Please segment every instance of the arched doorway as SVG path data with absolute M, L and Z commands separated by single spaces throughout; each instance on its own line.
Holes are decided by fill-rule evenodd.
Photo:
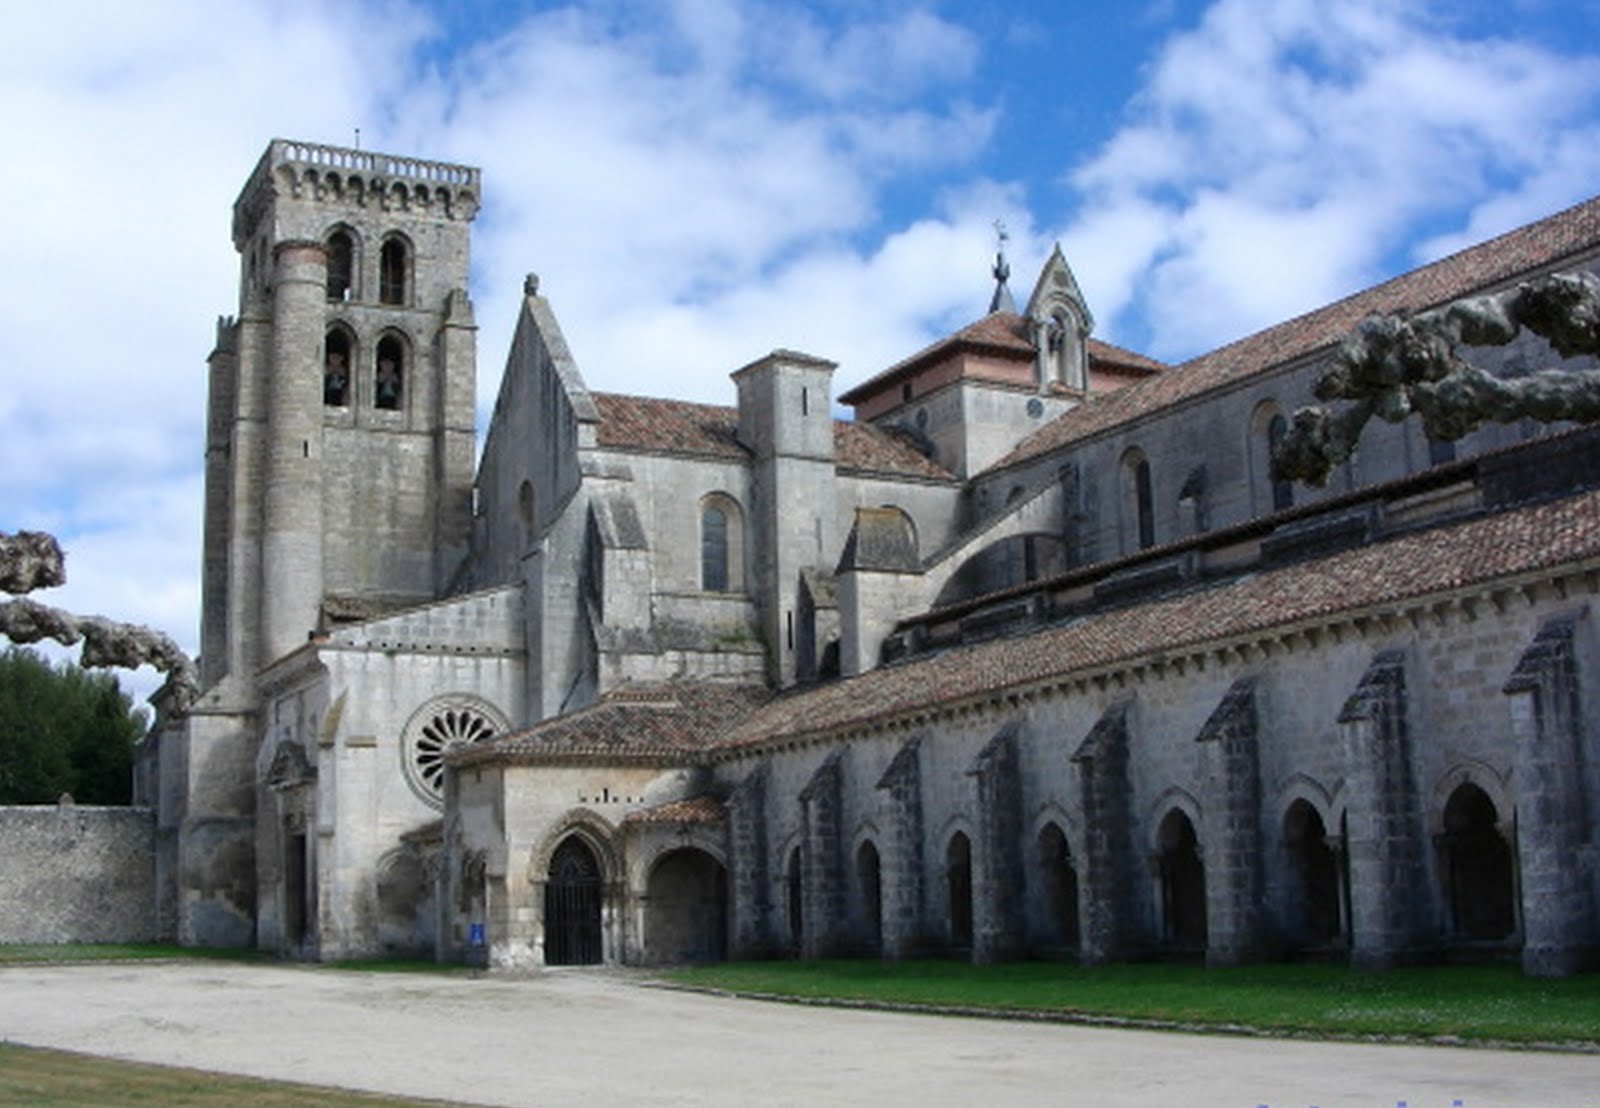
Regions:
M 882 950 L 882 906 L 881 865 L 879 853 L 875 845 L 869 840 L 862 842 L 857 851 L 856 860 L 857 884 L 860 898 L 862 927 L 867 953 L 876 954 Z
M 798 957 L 803 951 L 803 856 L 799 847 L 795 847 L 789 854 L 785 878 L 786 905 L 791 953 Z
M 1299 949 L 1325 948 L 1339 943 L 1343 933 L 1340 909 L 1340 880 L 1338 856 L 1329 844 L 1325 823 L 1315 807 L 1305 799 L 1296 799 L 1285 814 L 1283 832 L 1289 864 L 1291 917 L 1288 922 L 1291 944 Z
M 958 831 L 950 839 L 946 854 L 946 877 L 949 933 L 952 946 L 959 948 L 971 947 L 973 937 L 973 919 L 971 853 L 970 841 L 964 833 Z
M 727 957 L 727 878 L 724 866 L 703 849 L 687 847 L 671 850 L 659 858 L 651 870 L 647 883 L 644 926 L 645 960 L 653 964 L 718 961 Z
M 1042 894 L 1042 943 L 1046 946 L 1075 952 L 1079 944 L 1080 928 L 1077 874 L 1067 839 L 1061 829 L 1054 823 L 1047 823 L 1038 836 L 1038 869 Z
M 1158 867 L 1162 915 L 1162 941 L 1171 950 L 1187 953 L 1202 952 L 1206 947 L 1207 927 L 1205 878 L 1198 838 L 1192 822 L 1184 812 L 1175 808 L 1164 817 L 1157 835 Z
M 1491 941 L 1509 938 L 1515 929 L 1515 887 L 1511 847 L 1500 832 L 1498 811 L 1485 790 L 1469 782 L 1454 789 L 1443 811 L 1443 831 L 1440 842 L 1451 930 L 1458 939 L 1473 941 Z
M 602 891 L 600 866 L 595 854 L 583 840 L 574 835 L 563 840 L 552 856 L 545 888 L 544 922 L 545 926 L 545 963 L 549 965 L 595 964 L 602 961 L 601 914 Z

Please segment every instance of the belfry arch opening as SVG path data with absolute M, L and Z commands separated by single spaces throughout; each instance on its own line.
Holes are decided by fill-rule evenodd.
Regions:
M 402 407 L 405 382 L 405 347 L 399 338 L 392 334 L 381 337 L 377 345 L 374 366 L 374 406 L 379 409 L 398 410 Z
M 341 326 L 333 326 L 326 332 L 324 348 L 324 405 L 330 407 L 346 407 L 350 403 L 351 369 L 354 342 L 348 330 Z
M 1456 788 L 1450 795 L 1443 812 L 1443 829 L 1438 841 L 1450 932 L 1458 940 L 1472 942 L 1502 941 L 1512 937 L 1516 928 L 1516 899 L 1512 846 L 1502 832 L 1500 815 L 1491 797 L 1478 785 L 1467 781 Z
M 407 301 L 409 269 L 409 253 L 406 243 L 398 237 L 392 236 L 384 241 L 380 251 L 379 285 L 380 301 L 384 305 L 403 306 Z
M 578 835 L 570 835 L 560 843 L 551 857 L 544 893 L 545 963 L 551 965 L 597 964 L 603 959 L 602 926 L 602 877 L 599 861 L 593 850 Z
M 328 237 L 326 244 L 327 265 L 326 296 L 329 301 L 346 301 L 354 296 L 355 250 L 354 241 L 348 230 L 336 229 Z

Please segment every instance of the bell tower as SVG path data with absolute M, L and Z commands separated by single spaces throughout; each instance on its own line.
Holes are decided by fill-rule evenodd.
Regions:
M 465 553 L 470 525 L 474 427 L 475 326 L 467 290 L 470 225 L 481 197 L 479 169 L 282 139 L 271 141 L 233 207 L 233 241 L 241 257 L 239 316 L 222 322 L 210 364 L 202 649 L 204 686 L 231 675 L 248 682 L 257 669 L 301 645 L 315 629 L 437 597 Z

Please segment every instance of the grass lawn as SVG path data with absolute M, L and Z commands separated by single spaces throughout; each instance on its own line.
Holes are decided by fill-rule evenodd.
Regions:
M 1511 966 L 1418 967 L 1371 974 L 1325 964 L 1271 965 L 1211 969 L 1193 965 L 1147 964 L 1088 967 L 1050 963 L 1015 963 L 981 967 L 948 961 L 834 960 L 814 962 L 729 963 L 671 971 L 666 978 L 680 984 L 794 998 L 873 1001 L 944 1008 L 1041 1012 L 1093 1018 L 1121 1018 L 1187 1025 L 1245 1027 L 1264 1031 L 1339 1036 L 1453 1037 L 1469 1041 L 1600 1044 L 1600 974 L 1556 980 L 1529 979 Z
M 375 1104 L 413 1108 L 441 1105 L 445 1102 L 392 1098 L 314 1086 L 233 1077 L 192 1070 L 107 1060 L 78 1054 L 0 1043 L 0 1103 L 11 1105 L 99 1108 L 142 1106 L 153 1108 L 293 1108 L 310 1104 L 325 1108 L 372 1108 Z
M 255 962 L 271 960 L 256 950 L 234 948 L 181 947 L 175 944 L 149 943 L 123 944 L 76 944 L 0 944 L 0 966 L 23 963 L 70 963 L 172 959 L 205 959 Z

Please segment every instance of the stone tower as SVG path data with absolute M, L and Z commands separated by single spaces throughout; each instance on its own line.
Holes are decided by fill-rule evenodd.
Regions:
M 439 596 L 465 551 L 470 526 L 475 382 L 475 329 L 467 293 L 469 229 L 481 193 L 478 169 L 332 147 L 273 140 L 234 204 L 233 239 L 241 257 L 240 315 L 223 323 L 211 362 L 202 656 L 207 687 L 231 674 L 245 677 L 304 642 L 314 629 Z
M 164 929 L 190 944 L 249 945 L 254 942 L 257 842 L 254 817 L 264 733 L 262 672 L 325 627 L 438 597 L 466 551 L 471 520 L 476 333 L 467 292 L 469 228 L 481 194 L 478 169 L 274 139 L 234 204 L 233 239 L 241 257 L 240 315 L 220 321 L 209 372 L 200 699 L 179 727 L 161 738 L 159 795 L 175 798 L 161 806 L 157 855 Z

